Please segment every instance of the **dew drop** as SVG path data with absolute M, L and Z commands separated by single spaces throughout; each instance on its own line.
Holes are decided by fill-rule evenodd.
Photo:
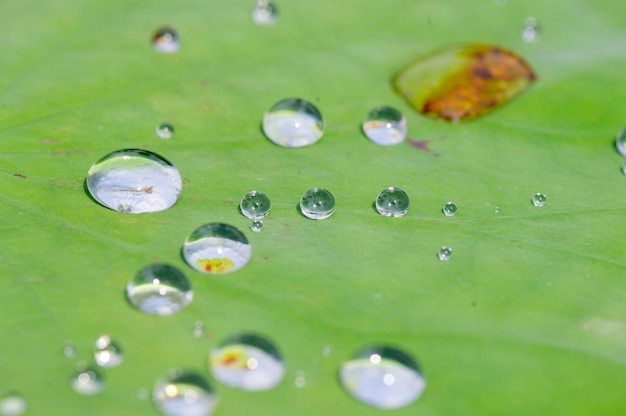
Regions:
M 177 53 L 180 47 L 178 32 L 174 29 L 166 26 L 158 29 L 155 33 L 153 37 L 153 44 L 155 48 L 158 52 L 165 53 Z
M 308 218 L 316 220 L 322 220 L 330 217 L 335 211 L 336 206 L 334 196 L 328 191 L 321 188 L 312 188 L 305 192 L 301 198 L 300 203 L 300 207 L 302 214 Z
M 362 125 L 363 133 L 373 142 L 380 145 L 395 145 L 403 142 L 407 134 L 407 122 L 405 117 L 401 112 L 394 108 L 385 106 L 381 106 L 372 110 L 367 116 Z
M 457 210 L 457 205 L 453 202 L 449 202 L 445 204 L 442 210 L 443 212 L 446 216 L 453 216 L 456 214 Z
M 380 192 L 376 200 L 376 208 L 380 215 L 387 217 L 402 217 L 408 212 L 409 206 L 409 197 L 401 188 L 389 187 Z
M 96 339 L 94 356 L 97 364 L 102 367 L 115 367 L 122 363 L 123 359 L 123 355 L 122 350 L 118 343 L 114 341 L 107 335 L 103 335 Z
M 253 220 L 250 227 L 251 231 L 252 231 L 256 233 L 261 232 L 263 228 L 263 222 L 260 220 Z
M 425 380 L 418 368 L 417 364 L 409 355 L 395 348 L 384 346 L 374 346 L 360 351 L 354 358 L 342 364 L 339 371 L 340 381 L 345 390 L 358 401 L 377 408 L 386 409 L 393 409 L 406 406 L 413 402 L 421 396 L 426 384 Z
M 294 382 L 294 386 L 297 388 L 304 388 L 306 385 L 306 376 L 304 372 L 305 371 L 298 370 L 295 377 Z
M 159 124 L 156 128 L 156 136 L 162 139 L 169 139 L 173 137 L 174 133 L 174 126 L 170 123 L 161 123 L 163 124 Z
M 533 196 L 532 201 L 533 205 L 537 207 L 542 207 L 545 205 L 547 198 L 545 194 L 541 193 L 538 193 Z
M 269 341 L 262 337 L 251 334 L 241 334 L 224 341 L 221 346 L 210 351 L 209 358 L 210 369 L 214 377 L 220 382 L 231 387 L 249 391 L 268 390 L 279 384 L 285 374 L 285 365 L 277 348 Z
M 625 163 L 622 167 L 622 172 L 625 176 L 626 174 L 626 165 Z
M 524 26 L 521 32 L 521 36 L 522 40 L 526 43 L 534 43 L 539 40 L 540 32 L 540 27 L 537 21 L 534 17 L 527 17 L 524 22 Z
M 285 99 L 277 103 L 264 115 L 263 122 L 263 130 L 267 138 L 279 146 L 293 148 L 308 146 L 316 143 L 321 139 L 325 127 L 325 123 L 321 114 L 317 108 L 311 103 L 302 99 Z
M 6 395 L 0 399 L 0 415 L 5 416 L 17 416 L 22 414 L 26 411 L 27 407 L 27 403 L 25 399 L 20 395 L 15 393 L 11 393 Z
M 265 193 L 258 191 L 251 191 L 242 197 L 240 204 L 240 208 L 243 215 L 250 219 L 256 220 L 261 219 L 268 215 L 270 211 L 271 205 L 270 199 Z
M 71 380 L 71 386 L 73 390 L 82 395 L 93 395 L 101 392 L 105 386 L 103 379 L 99 372 L 94 368 L 86 367 L 83 369 L 78 371 Z
M 278 11 L 274 4 L 266 0 L 258 0 L 257 4 L 252 12 L 252 21 L 258 25 L 272 25 L 276 23 L 278 19 Z
M 616 135 L 615 144 L 616 142 L 616 147 L 619 152 L 622 156 L 626 157 L 626 128 L 624 128 Z
M 128 283 L 126 292 L 128 299 L 132 306 L 145 313 L 164 316 L 169 315 L 186 307 L 192 300 L 194 295 L 190 283 L 182 271 L 172 266 L 164 264 L 152 264 L 139 271 L 133 280 Z
M 217 274 L 232 272 L 240 269 L 248 263 L 251 257 L 251 247 L 245 235 L 235 227 L 220 223 L 210 223 L 200 227 L 190 234 L 184 242 L 183 251 L 184 258 L 189 265 L 196 270 L 204 273 Z
M 438 251 L 437 256 L 441 261 L 449 261 L 452 255 L 452 248 L 444 246 Z
M 64 346 L 63 351 L 64 356 L 69 359 L 75 358 L 76 353 L 74 344 L 70 341 L 67 341 Z
M 162 211 L 168 209 L 176 203 L 180 195 L 182 186 L 182 179 L 177 169 L 168 161 L 162 157 L 149 151 L 137 149 L 126 149 L 113 152 L 95 162 L 89 170 L 86 182 L 90 194 L 99 203 L 111 209 L 124 213 L 136 214 Z
M 334 347 L 332 344 L 324 344 L 322 348 L 322 354 L 324 357 L 328 357 L 332 354 Z
M 495 213 L 500 213 L 500 207 L 498 207 L 496 206 L 494 210 Z
M 206 416 L 211 414 L 214 410 L 218 402 L 217 397 L 213 390 L 205 378 L 199 374 L 182 370 L 170 370 L 167 375 L 159 379 L 156 383 L 153 392 L 153 400 L 157 408 L 163 415 L 170 416 Z
M 194 324 L 193 335 L 194 337 L 199 338 L 203 337 L 205 334 L 203 321 L 196 321 Z

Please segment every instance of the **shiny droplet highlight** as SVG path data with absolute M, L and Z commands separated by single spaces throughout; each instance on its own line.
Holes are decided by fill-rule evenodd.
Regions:
M 457 205 L 453 202 L 449 202 L 445 204 L 442 210 L 445 216 L 453 216 L 456 214 L 457 210 Z
M 299 207 L 300 206 L 301 213 L 308 218 L 316 220 L 322 220 L 330 217 L 335 212 L 336 206 L 334 197 L 328 190 L 321 188 L 313 188 L 306 191 L 301 198 Z
M 258 0 L 256 5 L 252 12 L 252 21 L 258 25 L 272 25 L 276 23 L 278 19 L 278 10 L 274 4 L 266 0 Z
M 158 137 L 162 139 L 169 139 L 173 137 L 174 135 L 174 126 L 170 123 L 162 123 L 157 126 L 155 132 L 157 137 Z
M 0 416 L 15 416 L 22 415 L 27 409 L 27 403 L 25 399 L 20 395 L 16 393 L 10 393 L 0 398 Z
M 206 416 L 211 414 L 217 405 L 218 401 L 217 397 L 209 383 L 203 376 L 198 373 L 175 369 L 177 370 L 170 370 L 167 375 L 159 379 L 156 383 L 153 390 L 153 400 L 160 413 L 167 416 Z
M 120 365 L 123 361 L 123 355 L 122 350 L 119 344 L 107 335 L 102 335 L 96 340 L 95 345 L 94 357 L 97 364 L 102 367 L 114 367 Z
M 193 299 L 194 295 L 189 281 L 182 271 L 172 266 L 164 264 L 152 264 L 139 271 L 133 280 L 128 283 L 126 292 L 129 303 L 137 309 L 145 313 L 164 316 L 172 314 L 186 307 Z
M 312 145 L 318 142 L 321 138 L 324 132 L 325 124 L 322 116 L 318 109 L 311 103 L 302 99 L 285 99 L 275 104 L 263 117 L 263 130 L 267 138 L 276 144 L 283 147 L 296 148 Z
M 255 220 L 251 222 L 250 230 L 256 233 L 258 233 L 262 231 L 263 229 L 263 222 L 260 220 Z
M 376 199 L 376 208 L 380 215 L 387 217 L 402 217 L 408 212 L 409 206 L 409 197 L 402 189 L 394 187 L 389 187 L 380 192 Z
M 374 109 L 368 114 L 362 125 L 362 129 L 367 138 L 377 144 L 386 146 L 398 144 L 403 142 L 407 134 L 407 123 L 406 119 L 402 113 L 396 109 L 391 107 L 383 106 Z
M 93 395 L 101 392 L 105 386 L 104 381 L 99 371 L 94 368 L 86 367 L 77 372 L 71 379 L 71 386 L 74 391 L 82 395 Z
M 444 246 L 445 247 L 441 247 L 437 254 L 437 257 L 442 261 L 447 261 L 451 258 L 452 254 L 452 249 L 453 248 Z
M 180 47 L 179 37 L 177 31 L 171 27 L 166 26 L 158 29 L 155 33 L 153 37 L 153 43 L 154 47 L 158 52 L 165 53 L 177 53 Z
M 188 265 L 200 272 L 212 274 L 220 274 L 237 271 L 246 265 L 251 257 L 251 247 L 248 240 L 243 233 L 231 225 L 220 223 L 210 223 L 200 227 L 190 234 L 184 243 L 183 250 L 183 255 Z
M 528 43 L 534 43 L 539 41 L 540 33 L 540 27 L 537 21 L 534 17 L 529 17 L 524 20 L 524 25 L 521 31 L 521 38 L 523 42 Z
M 242 197 L 240 204 L 240 209 L 243 215 L 251 219 L 255 220 L 262 219 L 270 213 L 271 204 L 269 197 L 264 193 L 260 191 L 251 191 Z
M 545 205 L 547 198 L 545 194 L 541 193 L 537 193 L 533 196 L 532 200 L 532 204 L 537 207 L 542 207 Z

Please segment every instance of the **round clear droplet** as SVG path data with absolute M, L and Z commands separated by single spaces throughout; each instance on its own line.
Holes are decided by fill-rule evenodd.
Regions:
M 320 220 L 330 217 L 335 211 L 336 208 L 334 196 L 328 191 L 322 188 L 313 188 L 305 192 L 301 198 L 300 203 L 300 207 L 302 214 L 311 219 Z
M 133 280 L 128 283 L 126 292 L 128 299 L 132 306 L 145 313 L 164 316 L 169 315 L 186 307 L 193 299 L 193 292 L 189 281 L 186 277 L 183 272 L 176 268 L 165 264 L 154 264 L 146 267 L 139 271 Z
M 545 194 L 541 193 L 538 193 L 533 196 L 532 201 L 533 205 L 537 207 L 542 207 L 545 205 L 547 198 Z
M 165 53 L 177 53 L 180 47 L 179 38 L 178 34 L 176 30 L 170 27 L 160 27 L 155 33 L 153 37 L 153 44 L 155 48 L 158 52 Z
M 163 124 L 159 124 L 156 128 L 156 136 L 162 139 L 169 139 L 173 137 L 174 133 L 174 126 L 170 123 L 161 123 Z
M 216 395 L 206 379 L 201 375 L 194 372 L 190 372 L 182 370 L 170 370 L 167 375 L 158 380 L 155 385 L 153 392 L 153 400 L 157 408 L 163 415 L 170 416 L 206 416 L 211 414 L 214 410 L 218 402 Z
M 96 341 L 95 346 L 94 357 L 97 364 L 102 367 L 114 367 L 120 365 L 123 360 L 123 355 L 122 350 L 119 344 L 113 340 L 107 335 L 101 335 Z
M 156 212 L 165 210 L 173 206 L 177 201 L 180 195 L 182 187 L 182 180 L 178 171 L 171 163 L 161 156 L 149 151 L 137 149 L 125 149 L 110 153 L 93 164 L 89 170 L 86 182 L 90 194 L 99 203 L 115 211 L 134 214 Z
M 69 359 L 70 359 L 74 358 L 76 353 L 74 344 L 70 341 L 67 341 L 64 346 L 63 351 L 64 356 Z
M 442 261 L 446 261 L 450 259 L 452 255 L 452 248 L 443 246 L 437 253 L 438 258 Z
M 231 387 L 249 391 L 268 390 L 279 384 L 285 373 L 285 365 L 277 348 L 269 341 L 257 335 L 247 334 L 241 334 L 226 340 L 221 346 L 210 351 L 209 358 L 210 368 L 213 375 L 218 381 Z
M 205 335 L 204 324 L 202 321 L 197 321 L 194 323 L 193 336 L 197 338 L 201 338 Z
M 395 145 L 403 142 L 407 134 L 407 122 L 405 117 L 401 112 L 394 108 L 385 106 L 381 106 L 372 110 L 367 116 L 362 125 L 363 133 L 373 142 L 380 145 Z
M 322 354 L 324 357 L 328 357 L 332 354 L 334 347 L 332 344 L 324 344 L 322 348 Z
M 4 396 L 0 399 L 0 415 L 5 416 L 15 416 L 22 415 L 26 411 L 27 407 L 27 403 L 25 399 L 20 395 L 15 393 L 11 393 Z
M 500 213 L 500 207 L 495 206 L 497 207 L 494 208 L 494 212 L 496 213 Z
M 321 138 L 324 132 L 325 124 L 322 116 L 318 109 L 311 103 L 302 99 L 286 99 L 277 103 L 264 115 L 263 122 L 263 130 L 267 138 L 279 146 L 293 148 L 308 146 L 317 143 Z
M 242 197 L 240 204 L 240 208 L 243 215 L 254 220 L 263 218 L 269 214 L 271 206 L 270 198 L 265 193 L 258 191 L 251 191 Z
M 409 206 L 409 197 L 401 188 L 390 187 L 381 191 L 377 197 L 376 202 L 376 208 L 380 215 L 388 217 L 402 217 L 408 212 Z
M 425 380 L 419 370 L 416 362 L 407 354 L 395 348 L 384 346 L 374 346 L 361 351 L 352 359 L 342 364 L 339 372 L 340 382 L 346 391 L 357 400 L 371 406 L 382 409 L 393 409 L 406 406 L 413 402 L 421 396 L 426 384 Z
M 261 232 L 263 228 L 263 222 L 260 220 L 255 220 L 251 222 L 250 230 L 256 233 Z
M 524 22 L 524 27 L 522 28 L 521 35 L 522 40 L 526 43 L 534 43 L 539 41 L 540 33 L 540 27 L 537 21 L 534 17 L 527 17 Z
M 294 381 L 294 386 L 297 388 L 304 388 L 306 385 L 306 374 L 301 370 L 300 370 L 296 372 L 296 373 Z
M 456 204 L 452 202 L 449 202 L 445 204 L 442 211 L 447 216 L 453 216 L 456 214 L 457 210 L 457 206 Z
M 251 247 L 245 235 L 235 227 L 220 223 L 210 223 L 200 227 L 190 234 L 184 243 L 183 254 L 186 261 L 192 268 L 203 273 L 218 274 L 232 272 L 240 269 L 246 265 L 251 257 Z
M 101 392 L 105 386 L 103 378 L 95 368 L 87 367 L 80 370 L 71 378 L 71 386 L 73 390 L 82 395 L 93 395 Z
M 626 128 L 625 128 L 618 132 L 618 133 L 615 140 L 616 146 L 617 149 L 622 156 L 626 157 Z
M 274 4 L 266 0 L 258 0 L 256 6 L 252 12 L 252 21 L 258 25 L 272 25 L 276 23 L 278 19 L 278 10 Z

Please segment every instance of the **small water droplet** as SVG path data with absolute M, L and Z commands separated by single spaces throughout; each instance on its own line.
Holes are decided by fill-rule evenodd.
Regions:
M 123 359 L 123 356 L 121 347 L 107 335 L 101 335 L 96 341 L 95 346 L 96 348 L 94 354 L 95 360 L 97 364 L 103 367 L 115 367 L 122 363 Z
M 260 220 L 253 220 L 250 227 L 251 231 L 252 231 L 257 233 L 262 231 L 263 227 L 263 222 Z
M 11 393 L 4 396 L 0 399 L 0 415 L 5 416 L 17 416 L 22 414 L 26 411 L 27 407 L 27 403 L 25 399 L 20 395 L 15 393 Z
M 158 52 L 167 53 L 177 53 L 180 47 L 178 32 L 174 29 L 166 26 L 158 29 L 155 33 L 153 37 L 153 44 L 155 48 Z
M 70 359 L 75 358 L 76 353 L 74 344 L 70 341 L 67 341 L 63 349 L 63 353 L 66 358 Z
M 194 337 L 199 338 L 203 337 L 205 333 L 204 329 L 204 325 L 202 321 L 196 321 L 194 324 L 193 335 Z
M 380 145 L 395 145 L 403 142 L 407 134 L 407 121 L 403 114 L 395 108 L 385 106 L 381 106 L 372 110 L 367 116 L 362 125 L 363 133 L 373 142 Z
M 524 26 L 521 33 L 522 40 L 526 43 L 534 43 L 538 41 L 540 36 L 540 27 L 537 21 L 534 17 L 527 17 L 524 22 Z
M 167 416 L 185 416 L 189 415 L 198 416 L 206 416 L 211 414 L 214 410 L 218 402 L 217 397 L 210 385 L 202 375 L 192 372 L 176 369 L 169 371 L 167 375 L 159 379 L 156 383 L 153 392 L 153 400 L 161 413 Z
M 542 207 L 545 205 L 547 198 L 545 194 L 541 193 L 538 193 L 533 196 L 532 201 L 533 205 L 537 207 Z
M 258 191 L 251 191 L 242 197 L 240 204 L 240 208 L 243 215 L 250 219 L 259 219 L 263 218 L 269 214 L 271 206 L 270 198 L 265 193 Z
M 618 133 L 615 140 L 616 146 L 617 149 L 622 156 L 626 157 L 626 128 L 625 128 L 618 132 Z
M 332 344 L 324 344 L 324 346 L 322 348 L 322 354 L 324 357 L 328 357 L 332 354 L 334 347 Z
M 308 218 L 316 220 L 320 220 L 328 218 L 335 212 L 335 200 L 332 194 L 327 190 L 320 188 L 312 188 L 305 192 L 301 198 L 300 203 L 300 207 L 302 214 Z
M 498 207 L 496 206 L 494 210 L 495 213 L 500 213 L 500 207 Z
M 184 243 L 183 250 L 183 255 L 188 265 L 196 270 L 204 273 L 217 274 L 232 272 L 240 269 L 248 263 L 251 257 L 251 247 L 248 240 L 242 232 L 230 225 L 219 223 L 210 223 L 200 227 L 190 234 Z
M 437 255 L 440 261 L 447 261 L 451 258 L 452 252 L 452 248 L 444 246 L 438 251 Z
M 374 346 L 361 351 L 352 359 L 342 364 L 340 368 L 340 381 L 345 390 L 357 400 L 377 408 L 386 409 L 393 409 L 406 406 L 420 397 L 425 387 L 426 383 L 418 368 L 417 364 L 408 354 L 395 348 L 384 346 Z
M 376 208 L 380 215 L 388 217 L 402 217 L 408 212 L 409 206 L 409 197 L 401 188 L 390 187 L 381 191 L 377 197 L 376 202 Z
M 82 395 L 93 395 L 102 391 L 105 386 L 103 379 L 99 372 L 95 368 L 85 367 L 77 372 L 71 380 L 71 386 L 73 390 Z
M 280 146 L 285 147 L 300 147 L 312 145 L 318 142 L 321 138 L 324 132 L 325 124 L 322 116 L 318 109 L 311 103 L 302 99 L 285 99 L 277 103 L 264 115 L 263 122 L 263 130 L 268 139 Z
M 127 296 L 130 303 L 139 310 L 145 313 L 164 316 L 169 315 L 186 307 L 192 300 L 194 295 L 190 283 L 184 273 L 175 267 L 163 264 L 153 264 L 146 267 L 139 271 L 133 280 L 128 283 L 127 288 Z
M 174 133 L 174 126 L 170 123 L 161 123 L 163 124 L 159 124 L 156 128 L 156 136 L 162 139 L 169 139 L 173 137 Z
M 272 25 L 276 23 L 278 18 L 278 11 L 274 4 L 265 0 L 258 0 L 257 4 L 252 13 L 252 21 L 258 25 Z
M 457 205 L 453 202 L 449 202 L 445 204 L 442 211 L 447 216 L 453 216 L 456 214 L 457 210 Z
M 295 387 L 300 389 L 305 387 L 306 385 L 306 376 L 303 370 L 298 370 L 295 377 L 294 382 Z
M 260 336 L 249 334 L 241 334 L 228 339 L 221 346 L 210 351 L 209 361 L 212 374 L 218 381 L 231 387 L 249 391 L 268 390 L 279 384 L 285 373 L 284 363 L 278 350 L 271 342 Z
M 124 149 L 109 154 L 95 162 L 89 170 L 86 182 L 90 194 L 99 203 L 111 209 L 124 213 L 130 213 L 135 214 L 162 211 L 168 209 L 176 203 L 180 195 L 182 186 L 182 180 L 178 171 L 171 163 L 161 156 L 146 150 L 134 149 Z

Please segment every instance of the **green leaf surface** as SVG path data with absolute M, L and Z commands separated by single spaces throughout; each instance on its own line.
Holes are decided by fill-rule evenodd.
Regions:
M 622 414 L 626 406 L 626 286 L 623 281 L 626 262 L 621 244 L 625 220 L 623 161 L 611 142 L 624 123 L 626 44 L 621 1 L 360 1 L 279 2 L 280 19 L 275 27 L 256 27 L 249 17 L 255 1 L 10 1 L 0 2 L 0 154 L 0 277 L 3 289 L 0 295 L 0 392 L 18 391 L 27 399 L 30 414 L 155 415 L 153 404 L 137 397 L 137 389 L 148 388 L 172 366 L 205 372 L 221 397 L 215 415 L 338 414 L 376 415 L 382 412 L 351 399 L 337 383 L 337 366 L 366 345 L 384 343 L 404 349 L 419 362 L 428 383 L 422 399 L 394 415 L 533 414 Z M 479 120 L 455 125 L 433 121 L 416 114 L 391 86 L 391 77 L 413 59 L 453 43 L 493 43 L 520 53 L 538 73 L 539 81 L 518 100 Z M 171 210 L 155 214 L 125 215 L 101 207 L 86 195 L 83 182 L 91 163 L 112 151 L 127 147 L 153 150 L 177 165 L 185 182 L 181 199 Z M 276 390 L 249 394 L 217 384 L 206 368 L 208 349 L 241 330 L 264 334 L 278 345 L 287 363 L 287 377 Z M 207 222 L 224 222 L 242 228 L 252 243 L 253 258 L 243 270 L 222 276 L 205 276 L 186 266 L 179 252 L 188 233 Z M 181 267 L 192 281 L 196 296 L 189 308 L 165 318 L 141 314 L 125 303 L 124 287 L 139 269 L 158 261 Z M 325 136 L 313 147 L 286 150 L 270 143 L 259 130 L 263 113 L 278 100 L 289 97 L 304 97 L 317 105 L 328 122 Z M 92 361 L 93 342 L 108 333 L 125 348 L 124 364 L 103 372 L 108 386 L 100 395 L 84 397 L 72 392 L 68 382 L 78 360 Z M 436 157 L 409 143 L 384 148 L 367 141 L 358 127 L 369 110 L 381 104 L 395 106 L 407 115 L 411 140 L 426 142 Z M 295 209 L 302 193 L 315 185 L 331 190 L 337 201 L 337 212 L 324 222 L 305 219 Z M 273 207 L 261 233 L 254 233 L 236 207 L 242 195 L 255 188 L 269 194 Z M 378 192 L 389 185 L 403 188 L 411 198 L 410 212 L 404 218 L 383 218 L 372 205 Z M 157 54 L 149 44 L 153 32 L 164 23 L 178 28 L 182 40 L 179 54 Z M 543 28 L 539 43 L 523 44 L 519 33 L 527 16 L 535 16 Z M 155 137 L 155 126 L 171 120 L 177 132 L 169 141 Z M 450 199 L 460 207 L 455 217 L 444 217 L 440 208 Z M 450 262 L 440 262 L 435 255 L 443 244 L 454 249 Z M 549 197 L 544 208 L 535 208 L 529 200 L 538 191 Z M 62 348 L 69 339 L 76 345 L 76 359 L 65 359 Z M 192 337 L 195 321 L 205 323 L 205 338 Z M 307 375 L 304 389 L 293 386 L 299 370 Z M 334 346 L 330 357 L 321 355 L 326 343 Z

